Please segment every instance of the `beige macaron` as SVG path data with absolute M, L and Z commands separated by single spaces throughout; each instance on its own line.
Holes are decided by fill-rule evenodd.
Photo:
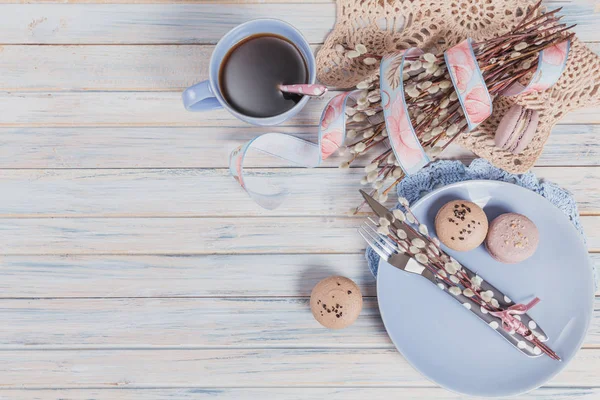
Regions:
M 341 276 L 331 276 L 320 281 L 313 289 L 311 294 L 310 305 L 313 316 L 320 324 L 330 329 L 339 329 L 344 328 L 352 324 L 358 317 L 362 309 L 362 297 L 359 287 L 351 280 Z
M 435 219 L 435 226 L 436 234 L 440 241 L 449 248 L 458 251 L 468 251 L 476 248 L 485 240 L 488 230 L 488 220 L 486 215 L 482 209 L 474 203 L 462 200 L 454 200 L 444 205 L 438 212 Z

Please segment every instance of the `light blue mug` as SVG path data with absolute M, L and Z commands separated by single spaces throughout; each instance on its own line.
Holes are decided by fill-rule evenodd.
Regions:
M 185 108 L 189 111 L 206 111 L 224 108 L 240 120 L 256 125 L 265 126 L 280 124 L 294 116 L 302 109 L 309 100 L 309 96 L 304 96 L 294 107 L 283 113 L 275 116 L 258 118 L 245 115 L 238 112 L 231 107 L 224 98 L 219 87 L 219 71 L 221 63 L 231 48 L 244 39 L 252 35 L 269 33 L 281 36 L 287 39 L 300 50 L 307 64 L 310 84 L 314 83 L 316 76 L 316 65 L 314 56 L 307 41 L 298 30 L 289 24 L 276 19 L 255 19 L 242 24 L 234 28 L 221 38 L 213 52 L 209 64 L 209 79 L 187 88 L 183 93 L 183 101 Z

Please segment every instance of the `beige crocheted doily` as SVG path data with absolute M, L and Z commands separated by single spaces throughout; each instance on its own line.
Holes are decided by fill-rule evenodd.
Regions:
M 413 47 L 440 51 L 456 44 L 468 37 L 480 40 L 508 31 L 518 23 L 535 0 L 449 0 L 445 1 L 423 0 L 337 0 L 337 20 L 336 25 L 317 54 L 318 78 L 322 83 L 341 88 L 353 87 L 367 76 L 376 73 L 377 69 L 346 58 L 341 59 L 333 47 L 339 43 L 351 48 L 360 43 L 366 45 L 370 53 L 381 55 L 397 50 Z M 494 114 L 475 130 L 458 138 L 456 142 L 499 167 L 513 173 L 523 173 L 531 168 L 540 155 L 554 125 L 568 112 L 578 108 L 600 105 L 600 58 L 575 38 L 565 71 L 559 81 L 550 89 L 544 92 L 507 98 L 497 98 L 494 103 Z M 540 111 L 540 121 L 535 138 L 521 154 L 515 155 L 495 147 L 493 138 L 496 127 L 506 111 L 515 103 Z

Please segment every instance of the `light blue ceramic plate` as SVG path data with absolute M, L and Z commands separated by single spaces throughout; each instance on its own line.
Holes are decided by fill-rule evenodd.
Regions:
M 562 362 L 553 361 L 549 357 L 529 358 L 521 353 L 480 320 L 438 288 L 422 277 L 405 273 L 380 260 L 377 284 L 379 308 L 388 333 L 397 348 L 414 367 L 429 379 L 449 390 L 475 396 L 503 396 L 519 394 L 541 386 L 564 368 L 575 355 L 582 344 L 591 318 L 594 292 L 591 266 L 586 249 L 578 233 L 569 220 L 559 209 L 542 197 L 531 191 L 512 184 L 494 181 L 468 181 L 446 186 L 427 195 L 412 206 L 416 216 L 433 231 L 435 214 L 449 200 L 460 199 L 469 200 L 481 206 L 490 220 L 502 213 L 515 212 L 527 215 L 537 226 L 540 233 L 540 243 L 535 255 L 522 263 L 511 265 L 499 263 L 489 256 L 483 245 L 472 251 L 463 253 L 445 250 L 464 265 L 477 272 L 516 302 L 530 300 L 535 294 L 542 301 L 530 311 L 530 315 L 536 320 L 549 336 L 547 344 L 561 356 Z

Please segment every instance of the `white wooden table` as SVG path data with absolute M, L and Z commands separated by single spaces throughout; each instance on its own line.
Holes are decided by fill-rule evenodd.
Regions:
M 328 0 L 301 2 L 248 0 L 229 4 L 198 0 L 0 0 L 0 377 L 0 399 L 316 399 L 456 399 L 461 397 L 434 386 L 404 361 L 385 334 L 377 309 L 374 281 L 367 270 L 363 255 L 364 247 L 355 231 L 360 219 L 347 217 L 345 212 L 359 200 L 356 189 L 362 170 L 339 171 L 334 160 L 315 170 L 276 168 L 257 170 L 289 176 L 303 192 L 274 212 L 266 212 L 252 203 L 225 170 L 231 149 L 265 130 L 240 123 L 223 111 L 200 114 L 184 112 L 180 99 L 183 88 L 207 77 L 207 61 L 218 38 L 241 21 L 267 16 L 281 18 L 297 26 L 317 48 L 334 23 L 336 5 Z M 534 172 L 571 190 L 579 203 L 591 253 L 600 251 L 600 109 L 569 114 L 553 133 Z M 358 282 L 365 296 L 364 311 L 355 325 L 338 333 L 324 330 L 312 319 L 307 300 L 314 283 L 331 274 L 342 274 Z M 523 399 L 600 399 L 600 313 L 597 309 L 583 349 L 564 372 Z M 562 6 L 583 40 L 600 51 L 600 17 L 591 1 L 547 1 L 553 6 Z M 277 130 L 314 140 L 318 116 L 325 100 L 314 101 L 296 118 Z M 454 149 L 445 156 L 470 160 L 468 153 Z

